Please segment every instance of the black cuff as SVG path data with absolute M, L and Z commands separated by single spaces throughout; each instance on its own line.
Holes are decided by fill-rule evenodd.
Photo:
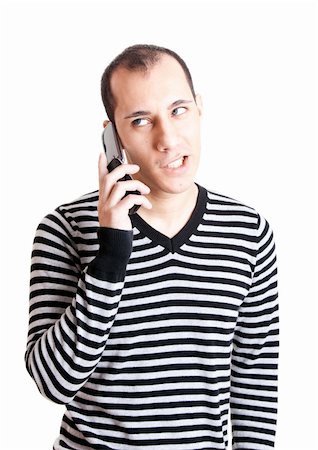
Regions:
M 129 260 L 132 251 L 133 231 L 131 230 L 123 230 L 101 227 L 98 230 L 99 250 L 94 260 L 88 265 L 87 273 L 99 279 L 116 282 L 124 279 L 127 264 Z

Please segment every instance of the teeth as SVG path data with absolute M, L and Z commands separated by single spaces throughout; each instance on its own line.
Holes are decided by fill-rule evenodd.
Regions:
M 183 163 L 184 157 L 181 157 L 181 158 L 173 162 L 166 166 L 169 168 L 176 168 L 180 167 Z

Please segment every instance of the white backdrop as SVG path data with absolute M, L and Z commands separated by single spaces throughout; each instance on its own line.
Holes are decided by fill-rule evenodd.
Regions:
M 313 450 L 317 447 L 317 287 L 317 1 L 208 0 L 178 1 L 42 1 L 2 1 L 2 77 L 1 124 L 5 124 L 2 145 L 2 206 L 2 246 L 1 318 L 1 404 L 2 414 L 1 449 L 38 450 L 50 449 L 58 431 L 64 408 L 41 397 L 24 367 L 24 356 L 27 328 L 29 267 L 32 242 L 36 226 L 43 216 L 59 205 L 97 188 L 97 161 L 101 146 L 102 121 L 105 117 L 99 91 L 101 74 L 110 60 L 126 47 L 136 43 L 152 43 L 169 47 L 181 54 L 192 71 L 196 91 L 202 95 L 204 104 L 202 159 L 197 181 L 208 188 L 236 198 L 255 208 L 267 218 L 274 229 L 278 253 L 281 323 L 280 396 L 277 450 Z

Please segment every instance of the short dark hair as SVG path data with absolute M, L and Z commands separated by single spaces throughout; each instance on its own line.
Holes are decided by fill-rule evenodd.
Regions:
M 115 98 L 111 90 L 110 84 L 112 75 L 117 68 L 121 67 L 131 71 L 142 71 L 146 72 L 148 69 L 160 61 L 161 57 L 165 54 L 174 58 L 181 65 L 194 98 L 195 100 L 195 93 L 192 78 L 189 70 L 183 59 L 175 52 L 166 48 L 153 45 L 137 44 L 127 48 L 114 59 L 107 67 L 102 75 L 101 84 L 101 94 L 103 103 L 107 114 L 110 121 L 114 123 Z

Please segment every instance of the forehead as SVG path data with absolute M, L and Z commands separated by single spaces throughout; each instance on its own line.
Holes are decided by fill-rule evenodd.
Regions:
M 163 55 L 157 63 L 145 71 L 136 70 L 132 71 L 124 68 L 120 68 L 116 69 L 111 78 L 111 88 L 116 104 L 115 110 L 139 107 L 143 108 L 147 105 L 151 105 L 152 102 L 172 102 L 180 98 L 188 97 L 192 99 L 192 93 L 185 74 L 182 67 L 177 60 L 168 55 Z

